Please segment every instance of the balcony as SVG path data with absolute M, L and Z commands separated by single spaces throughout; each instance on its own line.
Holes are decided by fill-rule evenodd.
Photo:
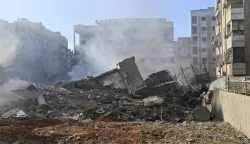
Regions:
M 231 63 L 233 64 L 229 64 L 227 65 L 228 71 L 230 74 L 230 75 L 235 76 L 247 75 L 246 74 L 246 64 L 244 63 Z
M 227 49 L 234 47 L 245 47 L 245 36 L 243 35 L 232 35 L 228 37 L 226 41 L 227 41 Z
M 244 19 L 244 11 L 243 4 L 241 3 L 232 3 L 232 5 L 231 3 L 227 9 L 226 19 L 226 23 L 228 23 L 232 20 L 239 20 Z

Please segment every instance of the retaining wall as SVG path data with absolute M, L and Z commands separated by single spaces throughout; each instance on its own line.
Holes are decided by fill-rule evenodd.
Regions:
M 225 122 L 228 122 L 237 129 L 242 132 L 249 138 L 250 138 L 250 96 L 229 92 L 219 90 L 215 90 L 213 96 L 211 103 L 208 107 L 212 113 L 213 114 L 218 117 L 222 118 Z

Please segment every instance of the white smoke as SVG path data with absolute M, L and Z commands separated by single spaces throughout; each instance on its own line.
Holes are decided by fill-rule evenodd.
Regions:
M 225 90 L 227 86 L 227 79 L 229 78 L 225 77 L 220 77 L 222 78 L 219 78 L 214 81 L 210 84 L 210 86 L 209 90 L 215 90 L 216 89 Z
M 144 78 L 150 74 L 161 70 L 168 69 L 173 71 L 175 66 L 173 61 L 174 55 L 173 49 L 174 49 L 173 37 L 173 33 L 170 24 L 164 19 L 117 19 L 119 20 L 103 21 L 98 22 L 97 26 L 83 28 L 87 30 L 94 28 L 94 32 L 90 33 L 94 36 L 87 36 L 85 44 L 80 46 L 75 49 L 81 53 L 80 59 L 80 63 L 73 68 L 73 72 L 69 74 L 74 78 L 81 78 L 85 77 L 89 75 L 97 74 L 115 68 L 117 63 L 128 57 L 135 56 L 135 59 L 141 73 Z M 81 34 L 80 39 L 81 41 Z
M 16 54 L 17 54 L 20 42 L 20 40 L 14 33 L 14 27 L 11 27 L 9 23 L 2 20 L 0 20 L 0 54 L 0 66 L 5 67 L 9 66 L 14 58 L 15 58 Z
M 0 87 L 0 105 L 12 100 L 16 100 L 17 99 L 17 95 L 16 97 L 12 92 L 9 91 L 14 90 L 23 89 L 29 86 L 29 83 L 28 82 L 17 79 L 12 79 L 6 82 L 2 85 Z

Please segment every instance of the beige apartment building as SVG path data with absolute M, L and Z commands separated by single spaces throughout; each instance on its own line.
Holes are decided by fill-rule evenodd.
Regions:
M 216 48 L 217 62 L 216 73 L 217 77 L 223 76 L 243 76 L 249 74 L 249 69 L 248 65 L 249 61 L 246 54 L 250 52 L 248 52 L 247 44 L 245 40 L 244 23 L 244 0 L 216 0 L 215 10 L 216 20 L 216 38 L 214 44 Z M 246 3 L 250 3 L 249 1 Z
M 209 7 L 206 9 L 192 10 L 191 13 L 191 27 L 192 47 L 192 63 L 194 67 L 195 72 L 198 73 L 202 73 L 209 72 L 209 73 L 212 78 L 215 77 L 216 59 L 216 53 L 211 44 L 215 36 L 215 28 L 216 22 L 214 13 L 214 9 L 213 7 Z

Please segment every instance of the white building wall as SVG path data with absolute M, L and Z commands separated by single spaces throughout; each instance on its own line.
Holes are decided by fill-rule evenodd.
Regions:
M 197 72 L 200 73 L 208 71 L 212 77 L 215 77 L 215 71 L 216 73 L 214 59 L 216 59 L 215 49 L 211 46 L 213 40 L 215 36 L 215 27 L 216 23 L 214 11 L 213 7 L 209 7 L 208 9 L 192 10 L 191 13 L 191 35 L 192 39 L 193 57 L 193 63 Z M 204 66 L 198 72 L 198 70 L 203 63 L 203 60 L 205 63 L 207 68 L 206 70 Z

